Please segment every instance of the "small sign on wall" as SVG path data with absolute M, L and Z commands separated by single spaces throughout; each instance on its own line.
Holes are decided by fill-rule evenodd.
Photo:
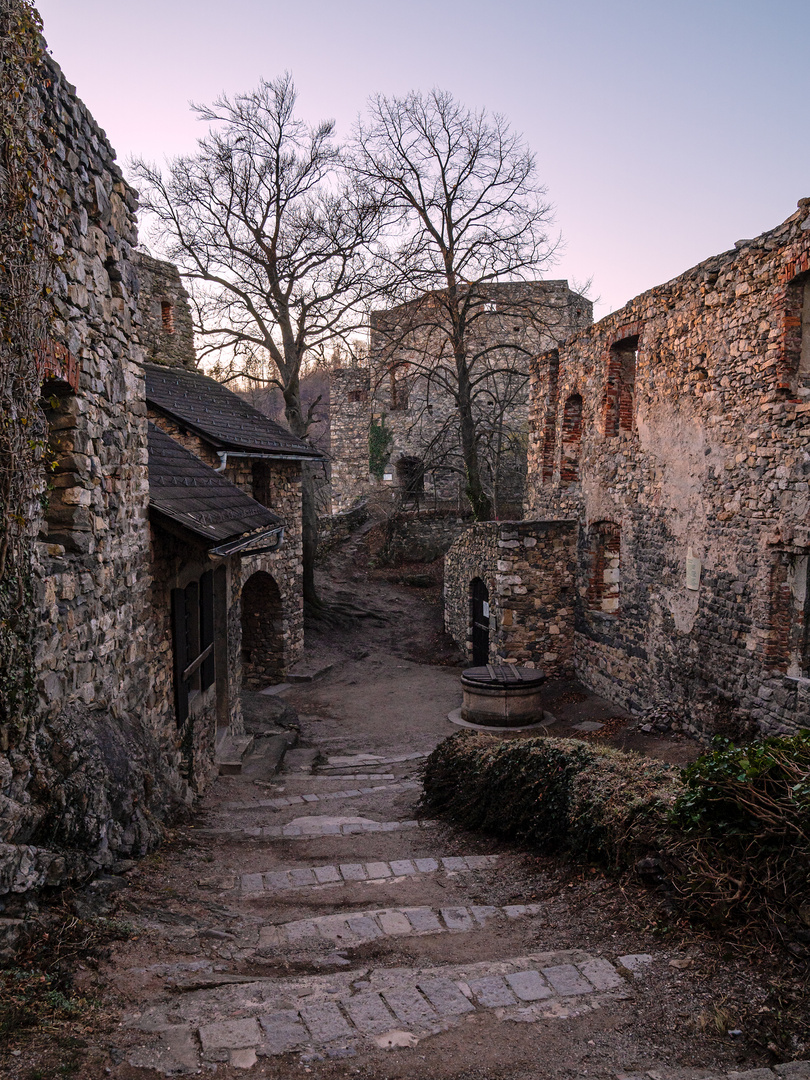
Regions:
M 702 567 L 701 560 L 693 555 L 691 547 L 689 547 L 686 561 L 686 589 L 692 591 L 698 591 L 700 588 L 700 583 Z
M 392 482 L 393 480 L 393 474 L 391 473 L 384 473 L 383 478 L 384 482 Z
M 489 619 L 490 615 L 490 607 L 488 601 L 483 601 L 482 606 L 482 613 L 484 618 Z

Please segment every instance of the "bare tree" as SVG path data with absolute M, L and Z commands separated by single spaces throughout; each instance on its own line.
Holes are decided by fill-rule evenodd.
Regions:
M 302 408 L 300 380 L 303 362 L 339 339 L 348 341 L 364 319 L 363 304 L 370 292 L 368 249 L 379 228 L 378 208 L 345 182 L 332 120 L 310 127 L 295 115 L 296 92 L 289 73 L 232 99 L 222 95 L 212 106 L 191 106 L 209 128 L 194 154 L 173 159 L 164 172 L 140 159 L 132 164 L 142 190 L 141 206 L 154 217 L 154 243 L 177 263 L 190 288 L 197 330 L 203 342 L 202 354 L 227 355 L 230 375 L 262 381 L 268 357 L 273 367 L 269 381 L 282 392 L 287 425 L 295 435 L 306 439 L 314 410 Z M 303 470 L 304 598 L 309 605 L 318 605 L 314 584 L 317 520 L 312 478 Z
M 383 340 L 382 359 L 394 367 L 405 365 L 411 376 L 420 375 L 442 388 L 454 401 L 467 496 L 477 520 L 492 516 L 492 501 L 482 476 L 481 447 L 495 435 L 482 420 L 497 381 L 503 387 L 514 381 L 520 352 L 529 353 L 530 345 L 480 332 L 493 313 L 492 284 L 524 282 L 550 263 L 555 249 L 547 234 L 552 212 L 537 181 L 534 157 L 503 117 L 467 109 L 446 92 L 435 90 L 428 94 L 413 92 L 402 98 L 378 96 L 371 99 L 367 116 L 356 124 L 350 165 L 359 184 L 365 185 L 385 207 L 394 239 L 379 255 L 397 274 L 399 306 L 377 319 L 373 329 Z M 512 315 L 539 318 L 538 306 L 528 303 L 528 294 L 515 290 L 505 295 L 498 315 L 505 321 Z

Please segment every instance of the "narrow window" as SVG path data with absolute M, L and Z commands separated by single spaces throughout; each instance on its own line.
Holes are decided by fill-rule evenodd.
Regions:
M 590 559 L 590 570 L 588 586 L 588 605 L 589 609 L 615 615 L 619 611 L 620 590 L 620 531 L 617 524 L 609 522 L 602 522 L 594 525 L 591 530 Z
M 368 396 L 367 391 L 363 390 L 350 390 L 348 393 L 348 402 L 353 403 L 366 403 Z
M 765 650 L 766 660 L 776 669 L 796 678 L 810 676 L 810 604 L 808 596 L 808 567 L 810 551 L 781 552 L 771 568 L 770 583 L 768 637 Z
M 799 389 L 810 387 L 810 271 L 795 276 L 787 285 L 783 326 L 783 352 L 779 375 L 778 389 L 791 393 Z
M 547 366 L 545 379 L 545 408 L 542 453 L 542 477 L 544 483 L 553 479 L 556 436 L 556 418 L 558 403 L 559 353 L 556 349 L 546 354 Z
M 407 384 L 401 374 L 399 374 L 395 368 L 390 371 L 390 407 L 392 412 L 397 411 L 406 411 L 409 406 L 409 397 Z
M 605 395 L 605 437 L 616 437 L 622 432 L 632 432 L 634 428 L 634 406 L 636 363 L 639 337 L 635 335 L 624 339 L 611 346 L 608 359 Z
M 174 312 L 174 307 L 172 303 L 168 301 L 161 301 L 161 307 L 162 327 L 165 332 L 171 334 L 175 333 Z
M 569 484 L 579 482 L 579 462 L 582 433 L 583 399 L 579 394 L 573 394 L 566 401 L 563 414 L 560 480 L 562 484 Z

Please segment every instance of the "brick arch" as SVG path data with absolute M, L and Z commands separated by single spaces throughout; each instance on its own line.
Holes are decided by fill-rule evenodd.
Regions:
M 560 481 L 563 484 L 577 483 L 579 479 L 579 463 L 582 434 L 583 412 L 583 397 L 578 393 L 573 393 L 566 399 L 563 410 L 561 448 Z
M 279 588 L 272 576 L 264 571 L 258 571 L 247 579 L 242 590 L 241 604 L 243 685 L 252 690 L 259 690 L 271 683 L 279 682 L 284 674 L 283 606 Z

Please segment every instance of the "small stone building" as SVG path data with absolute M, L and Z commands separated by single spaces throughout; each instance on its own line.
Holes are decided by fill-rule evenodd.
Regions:
M 459 540 L 447 557 L 447 624 L 460 644 L 471 640 L 473 579 L 481 578 L 496 598 L 490 626 L 490 655 L 514 661 L 555 665 L 546 653 L 551 617 L 545 597 L 553 585 L 560 591 L 558 628 L 569 644 L 548 654 L 569 653 L 579 677 L 589 686 L 634 712 L 667 704 L 708 734 L 729 718 L 753 722 L 766 732 L 791 732 L 810 723 L 810 592 L 807 587 L 810 535 L 810 200 L 801 200 L 797 211 L 779 227 L 702 263 L 536 358 L 531 367 L 529 466 L 524 521 L 511 526 L 478 526 Z M 558 578 L 563 548 L 532 566 L 519 545 L 543 532 L 567 546 L 573 581 Z M 536 612 L 526 601 L 534 593 Z
M 372 315 L 369 358 L 365 366 L 336 369 L 330 376 L 331 471 L 332 509 L 337 513 L 374 490 L 390 493 L 396 501 L 411 507 L 444 507 L 457 513 L 466 509 L 464 473 L 456 408 L 450 390 L 454 383 L 454 361 L 448 354 L 447 319 L 442 293 L 431 293 L 417 300 Z M 592 303 L 569 289 L 567 281 L 547 281 L 483 284 L 470 289 L 468 351 L 476 383 L 474 389 L 485 481 L 499 510 L 521 504 L 524 492 L 528 427 L 528 384 L 530 359 L 592 321 Z

